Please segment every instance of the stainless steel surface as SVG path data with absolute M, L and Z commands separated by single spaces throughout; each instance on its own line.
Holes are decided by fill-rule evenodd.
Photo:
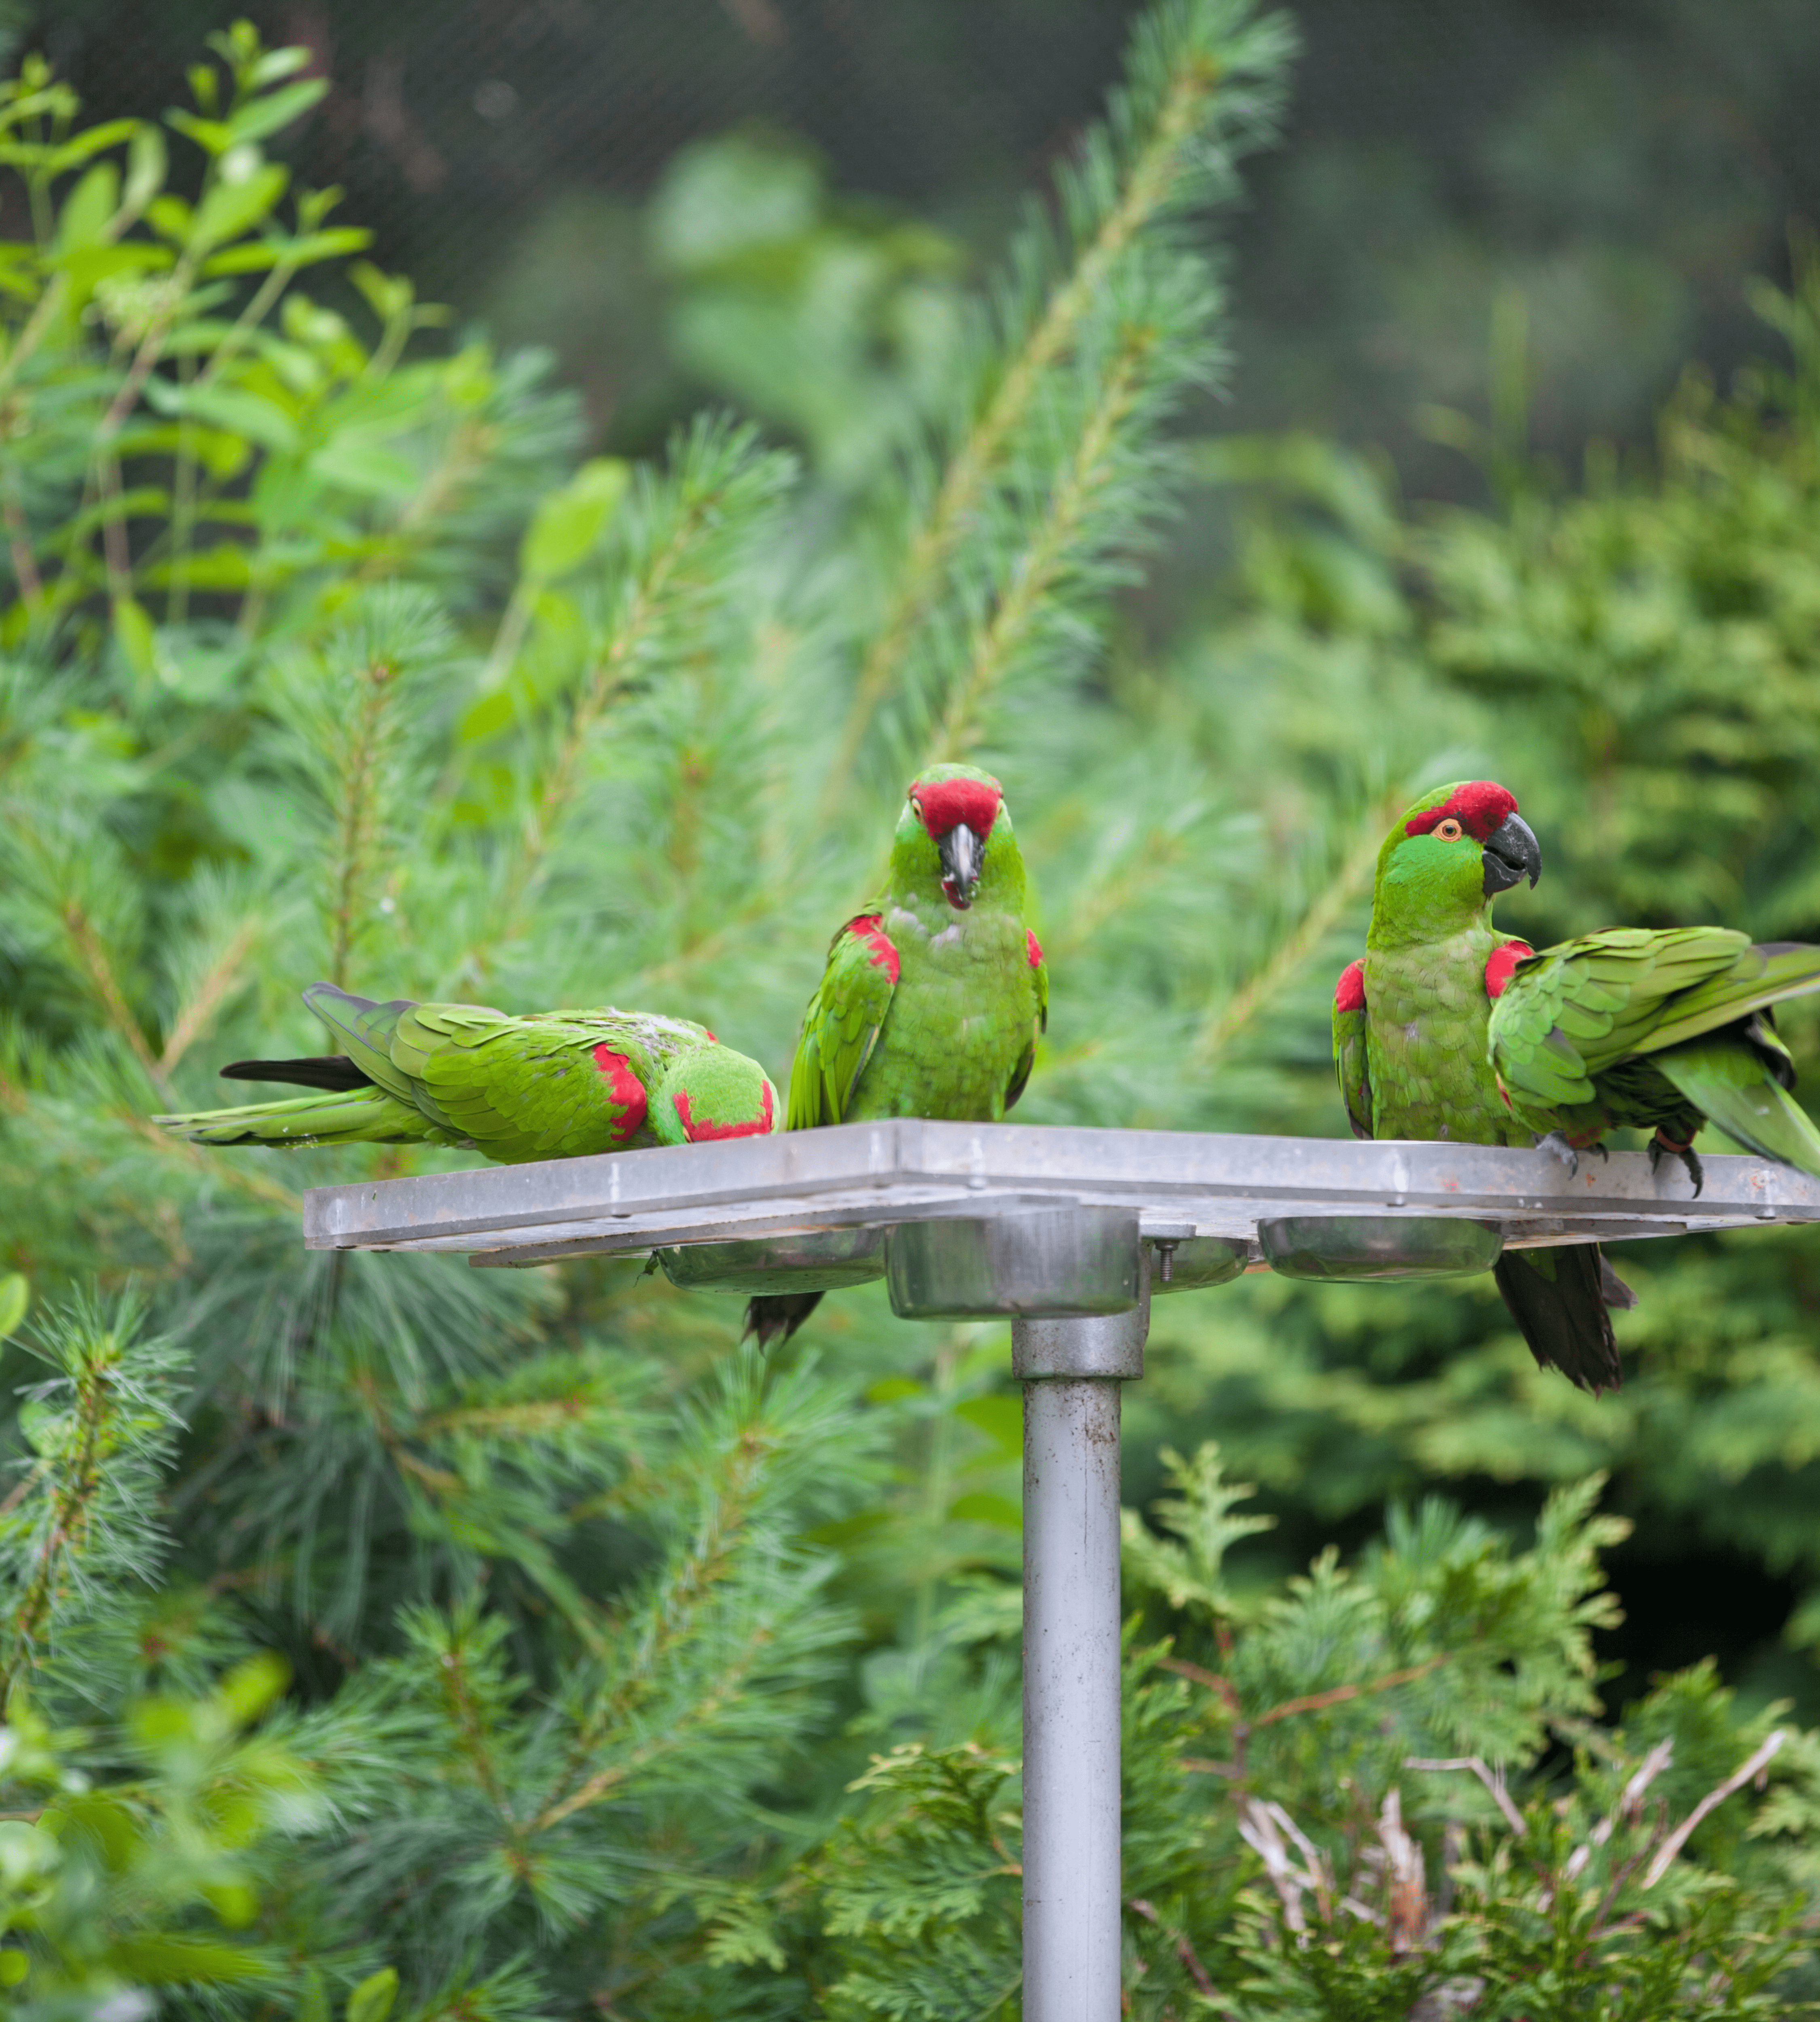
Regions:
M 1260 1221 L 1258 1233 L 1259 1246 L 1273 1269 L 1291 1278 L 1321 1280 L 1395 1279 L 1455 1276 L 1489 1271 L 1497 1259 L 1504 1244 L 1497 1228 L 1462 1218 L 1330 1215 Z
M 1116 2022 L 1120 2011 L 1121 1873 L 1120 1601 L 1120 1385 L 1116 1380 L 1031 1380 L 1024 1385 L 1023 2022 Z M 1054 1330 L 1121 1326 L 1121 1320 L 1047 1323 Z
M 1244 1272 L 1249 1258 L 1250 1246 L 1241 1239 L 1191 1235 L 1180 1241 L 1150 1240 L 1146 1220 L 1146 1247 L 1153 1254 L 1149 1275 L 1152 1296 L 1212 1287 L 1230 1281 Z
M 1820 1181 L 1754 1158 L 1707 1158 L 1705 1192 L 1697 1202 L 1679 1163 L 1666 1160 L 1654 1174 L 1641 1152 L 1582 1159 L 1576 1177 L 1548 1152 L 1447 1144 L 896 1121 L 316 1189 L 305 1195 L 305 1239 L 312 1247 L 408 1247 L 471 1253 L 482 1264 L 522 1264 L 587 1250 L 633 1253 L 685 1243 L 1082 1203 L 1125 1206 L 1160 1226 L 1252 1242 L 1259 1220 L 1332 1213 L 1461 1216 L 1493 1223 L 1516 1246 L 1600 1238 L 1617 1240 L 1769 1221 L 1820 1220 Z
M 1014 1376 L 1022 1381 L 1091 1379 L 1109 1381 L 1138 1380 L 1143 1374 L 1143 1349 L 1149 1324 L 1149 1287 L 1141 1285 L 1138 1302 L 1126 1312 L 1113 1316 L 1080 1319 L 1029 1318 L 1015 1319 L 1012 1330 L 1012 1369 Z
M 890 1230 L 886 1239 L 886 1278 L 892 1308 L 901 1318 L 930 1319 L 1028 1315 L 1074 1316 L 1125 1313 L 1138 1301 L 1140 1278 L 1138 1218 L 1129 1208 L 1063 1206 L 1000 1215 L 907 1222 Z
M 877 1228 L 855 1228 L 799 1235 L 682 1246 L 657 1252 L 664 1274 L 678 1288 L 739 1294 L 803 1293 L 841 1289 L 876 1279 L 884 1275 L 884 1233 Z

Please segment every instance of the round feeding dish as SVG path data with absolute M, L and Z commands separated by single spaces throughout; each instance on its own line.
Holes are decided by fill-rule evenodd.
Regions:
M 1110 1315 L 1131 1310 L 1139 1297 L 1138 1217 L 1129 1209 L 1070 1206 L 974 1218 L 941 1218 L 904 1223 L 890 1231 L 886 1244 L 886 1273 L 892 1309 L 899 1317 L 923 1319 L 1011 1316 L 1077 1317 Z
M 1244 1242 L 1223 1238 L 1194 1236 L 1172 1242 L 1146 1240 L 1150 1250 L 1150 1291 L 1153 1297 L 1177 1292 L 1210 1288 L 1229 1283 L 1243 1273 L 1249 1253 Z
M 1259 1220 L 1259 1244 L 1272 1268 L 1288 1277 L 1320 1281 L 1421 1279 L 1468 1275 L 1489 1270 L 1502 1252 L 1501 1232 L 1473 1221 L 1435 1217 L 1375 1217 L 1337 1215 Z
M 875 1280 L 884 1275 L 884 1237 L 883 1230 L 863 1227 L 659 1249 L 656 1253 L 667 1279 L 679 1289 L 744 1295 L 828 1292 Z

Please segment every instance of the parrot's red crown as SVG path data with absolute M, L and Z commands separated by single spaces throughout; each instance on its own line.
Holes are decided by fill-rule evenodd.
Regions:
M 984 841 L 989 834 L 1002 805 L 1002 794 L 996 786 L 985 781 L 960 778 L 913 783 L 908 791 L 909 798 L 931 838 L 937 841 L 956 827 L 963 823 Z
M 1409 818 L 1404 832 L 1410 837 L 1428 834 L 1445 819 L 1455 819 L 1482 845 L 1518 807 L 1515 797 L 1500 785 L 1486 780 L 1461 783 L 1443 804 Z

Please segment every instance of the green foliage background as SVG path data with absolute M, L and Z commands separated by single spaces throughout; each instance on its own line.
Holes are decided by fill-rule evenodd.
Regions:
M 454 1155 L 417 1151 L 209 1155 L 143 1120 L 214 1100 L 218 1060 L 314 1050 L 301 983 L 513 1007 L 616 1000 L 695 1016 L 782 1068 L 830 929 L 864 896 L 907 770 L 932 756 L 981 760 L 1004 778 L 1040 898 L 1050 1038 L 1025 1111 L 1035 1120 L 1332 1133 L 1326 1003 L 1363 927 L 1365 878 L 1387 818 L 1438 779 L 1488 773 L 1512 786 L 1542 837 L 1548 875 L 1502 916 L 1533 940 L 1614 921 L 1722 918 L 1767 936 L 1820 938 L 1820 284 L 1763 290 L 1773 361 L 1720 392 L 1691 374 L 1663 416 L 1655 454 L 1592 456 L 1571 485 L 1537 466 L 1525 438 L 1526 346 L 1508 312 L 1496 332 L 1486 418 L 1437 410 L 1430 431 L 1479 461 L 1491 511 L 1405 509 L 1382 465 L 1308 437 L 1199 439 L 1183 425 L 1223 368 L 1212 213 L 1270 131 L 1289 37 L 1233 0 L 1170 0 L 1141 22 L 1106 117 L 977 299 L 942 240 L 901 221 L 855 218 L 789 153 L 748 138 L 681 159 L 652 202 L 652 257 L 674 277 L 668 342 L 742 411 L 685 424 L 660 458 L 585 455 L 576 400 L 534 356 L 434 328 L 408 283 L 365 265 L 331 194 L 294 187 L 266 144 L 320 94 L 248 30 L 217 37 L 177 116 L 83 128 L 64 88 L 27 64 L 0 104 L 0 144 L 35 228 L 0 257 L 0 1282 L 16 1485 L 1 1512 L 0 1991 L 23 2012 L 975 2017 L 1014 2010 L 1018 1407 L 1000 1330 L 895 1322 L 881 1295 L 831 1300 L 769 1366 L 735 1348 L 733 1304 L 685 1299 L 621 1265 L 469 1272 L 449 1259 L 305 1255 L 295 1189 L 313 1181 L 433 1170 Z M 1812 1239 L 1796 1232 L 1641 1250 L 1624 1392 L 1594 1403 L 1531 1366 L 1489 1287 L 1317 1289 L 1253 1280 L 1158 1301 L 1148 1374 L 1129 1399 L 1127 1985 L 1135 2013 L 1599 2014 L 1790 2012 L 1820 1752 L 1800 1725 L 1819 1629 Z M 1237 560 L 1161 645 L 1121 616 L 1121 594 L 1184 513 L 1237 527 Z M 1673 1623 L 1627 1644 L 1632 1672 L 1602 1699 L 1596 1636 L 1614 1635 L 1602 1571 L 1677 1569 Z M 1738 1568 L 1787 1599 L 1741 1633 L 1686 1568 Z

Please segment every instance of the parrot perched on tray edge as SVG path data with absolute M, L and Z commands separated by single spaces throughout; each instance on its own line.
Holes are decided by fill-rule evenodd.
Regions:
M 886 889 L 835 934 L 823 979 L 807 1006 L 791 1075 L 784 1126 L 791 1130 L 901 1115 L 963 1121 L 1000 1121 L 1027 1083 L 1047 1012 L 1047 973 L 1035 936 L 1025 924 L 1025 872 L 999 781 L 973 766 L 944 764 L 925 769 L 911 784 L 894 832 Z M 791 1334 L 817 1304 L 820 1294 L 760 1295 L 748 1305 L 746 1327 L 764 1345 Z
M 1536 1135 L 1504 1101 L 1486 1055 L 1491 1008 L 1530 949 L 1525 941 L 1493 929 L 1488 913 L 1497 893 L 1540 875 L 1540 848 L 1507 789 L 1489 781 L 1453 783 L 1424 795 L 1390 830 L 1378 856 L 1366 954 L 1342 973 L 1332 1014 L 1336 1070 L 1355 1136 L 1528 1146 Z M 1619 1385 L 1622 1375 L 1606 1307 L 1632 1301 L 1594 1243 L 1506 1251 L 1493 1269 L 1499 1290 L 1537 1360 L 1595 1392 Z

